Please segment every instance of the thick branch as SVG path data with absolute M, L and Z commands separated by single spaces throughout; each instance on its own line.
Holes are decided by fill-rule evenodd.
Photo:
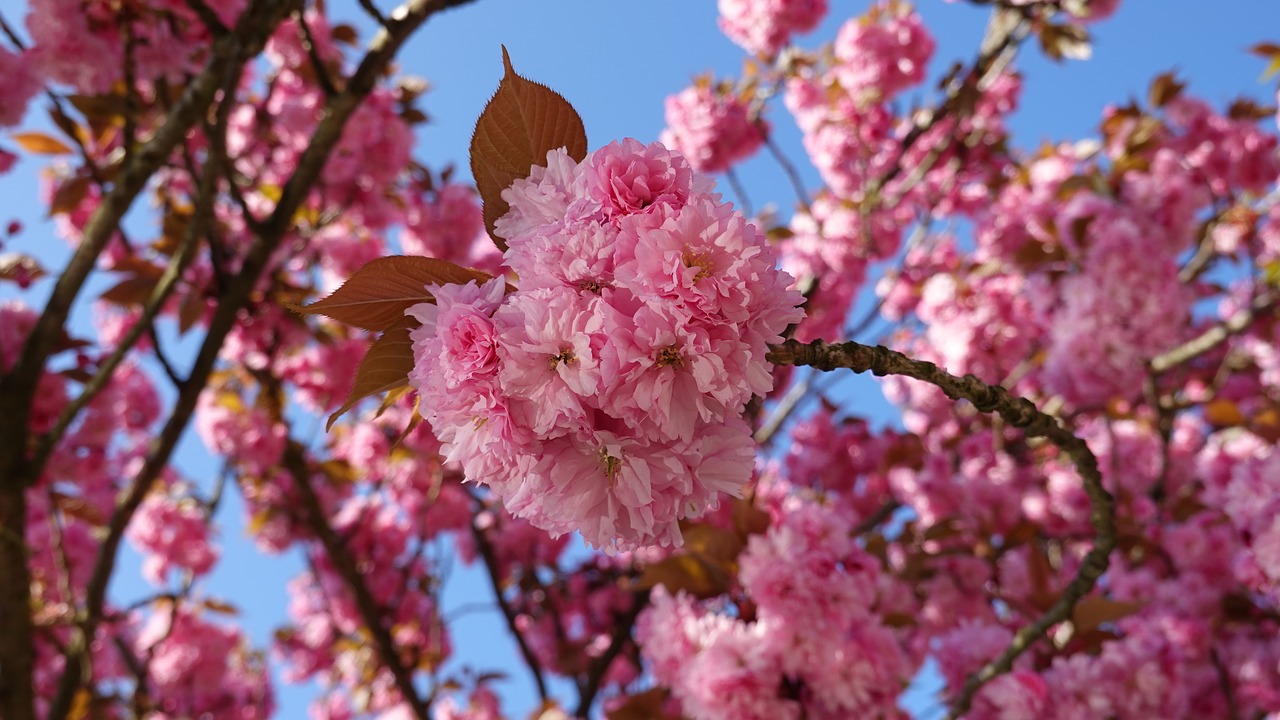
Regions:
M 1085 442 L 1061 426 L 1056 419 L 1040 411 L 1027 399 L 1014 396 L 1002 387 L 987 384 L 972 375 L 957 377 L 928 362 L 916 360 L 882 346 L 868 346 L 853 342 L 831 345 L 818 341 L 807 345 L 793 340 L 771 347 L 768 358 L 771 363 L 783 365 L 805 365 L 828 371 L 845 367 L 859 373 L 870 371 L 876 376 L 897 375 L 916 379 L 935 385 L 953 400 L 968 399 L 979 411 L 996 413 L 1009 424 L 1022 429 L 1028 437 L 1043 437 L 1052 442 L 1073 461 L 1091 503 L 1090 521 L 1095 533 L 1093 546 L 1084 558 L 1078 572 L 1051 608 L 1035 621 L 1019 629 L 1009 647 L 968 679 L 951 704 L 949 718 L 957 718 L 968 710 L 976 693 L 985 683 L 1010 670 L 1016 658 L 1042 637 L 1050 627 L 1069 618 L 1076 603 L 1091 590 L 1108 566 L 1110 554 L 1116 543 L 1113 499 L 1103 486 L 1096 458 Z
M 385 619 L 387 613 L 370 591 L 357 567 L 357 562 L 327 520 L 327 516 L 311 483 L 311 469 L 307 461 L 303 447 L 290 439 L 284 455 L 284 464 L 301 496 L 305 520 L 311 531 L 324 548 L 331 563 L 354 598 L 357 610 L 372 640 L 381 662 L 391 673 L 404 702 L 410 706 L 418 720 L 430 720 L 429 708 L 413 684 L 413 672 L 402 660 Z
M 27 563 L 28 552 L 24 535 L 26 516 L 26 494 L 23 487 L 7 482 L 0 490 L 0 592 L 0 617 L 4 618 L 4 627 L 0 635 L 0 716 L 9 720 L 35 720 L 35 700 L 33 682 L 34 656 L 34 628 L 31 620 L 30 573 Z

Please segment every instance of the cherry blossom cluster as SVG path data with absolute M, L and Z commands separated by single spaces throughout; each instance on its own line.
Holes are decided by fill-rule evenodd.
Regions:
M 864 18 L 848 21 L 841 28 L 833 45 L 837 62 L 834 68 L 835 76 L 841 87 L 857 101 L 863 103 L 892 97 L 905 89 L 922 81 L 927 63 L 936 48 L 935 41 L 910 5 L 892 0 L 876 4 Z
M 177 83 L 192 65 L 201 61 L 210 39 L 208 30 L 188 4 L 171 0 L 139 3 L 129 12 L 122 12 L 106 3 L 77 0 L 31 0 L 25 24 L 36 44 L 30 52 L 35 65 L 43 76 L 88 95 L 106 95 L 111 93 L 113 83 L 124 80 L 127 55 L 138 81 L 149 84 L 161 80 Z M 224 25 L 233 26 L 247 3 L 243 0 L 217 0 L 207 5 Z
M 0 46 L 0 127 L 15 126 L 21 121 L 28 103 L 39 89 L 40 85 L 39 77 L 33 70 L 27 54 L 13 52 Z
M 562 151 L 549 152 L 547 163 L 503 193 L 511 209 L 496 225 L 509 244 L 505 261 L 519 278 L 520 290 L 507 294 L 504 280 L 431 289 L 436 303 L 417 305 L 408 312 L 423 324 L 414 333 L 415 366 L 410 378 L 419 391 L 424 414 L 445 444 L 446 458 L 461 463 L 468 478 L 490 486 L 514 513 L 555 534 L 578 530 L 591 544 L 613 551 L 653 544 L 679 545 L 678 520 L 716 504 L 719 493 L 737 494 L 754 466 L 750 431 L 738 416 L 748 399 L 773 387 L 763 354 L 789 324 L 800 320 L 799 297 L 762 234 L 713 193 L 711 183 L 668 148 L 626 140 L 601 148 L 577 164 Z
M 827 0 L 719 0 L 718 7 L 720 15 L 719 24 L 726 36 L 749 52 L 771 56 L 776 54 L 787 45 L 793 34 L 808 32 L 816 27 L 827 13 L 828 5 Z
M 813 287 L 807 319 L 796 334 L 801 340 L 842 338 L 849 310 L 864 281 L 869 265 L 894 257 L 909 226 L 921 216 L 939 217 L 977 212 L 986 205 L 991 180 L 1009 160 L 1001 148 L 1007 137 L 1004 118 L 1015 109 L 1022 85 L 1015 74 L 1004 73 L 991 78 L 988 87 L 974 98 L 973 108 L 960 116 L 945 115 L 926 126 L 918 126 L 918 117 L 904 114 L 895 99 L 921 84 L 936 45 L 923 20 L 908 2 L 877 2 L 865 13 L 843 23 L 829 52 L 815 52 L 779 78 L 785 89 L 784 101 L 802 131 L 805 150 L 826 184 L 789 223 L 790 238 L 784 245 L 784 268 Z M 904 141 L 918 132 L 909 148 L 903 151 Z
M 151 686 L 158 699 L 153 714 L 162 718 L 205 717 L 244 720 L 264 720 L 272 716 L 275 702 L 264 657 L 248 648 L 246 638 L 238 629 L 213 623 L 200 614 L 186 609 L 154 612 L 136 635 L 135 651 L 139 657 L 149 658 Z
M 739 577 L 746 599 L 731 609 L 718 602 L 699 602 L 686 594 L 657 589 L 637 626 L 637 637 L 656 680 L 670 687 L 680 713 L 701 720 L 876 717 L 893 715 L 899 689 L 915 671 L 895 632 L 884 624 L 877 607 L 880 581 L 879 562 L 857 545 L 851 534 L 850 516 L 793 495 L 778 502 L 772 527 L 763 535 L 753 536 L 741 557 Z
M 752 112 L 746 100 L 725 87 L 697 83 L 677 94 L 668 97 L 665 104 L 666 129 L 661 136 L 661 142 L 684 156 L 695 171 L 708 173 L 721 172 L 756 153 L 768 134 L 768 126 L 763 120 L 752 117 Z

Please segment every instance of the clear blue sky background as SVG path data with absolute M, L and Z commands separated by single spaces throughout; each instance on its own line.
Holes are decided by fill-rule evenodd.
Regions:
M 662 99 L 686 86 L 693 75 L 709 71 L 726 77 L 739 73 L 744 54 L 718 32 L 713 0 L 651 0 L 641 3 L 594 0 L 483 0 L 435 18 L 410 42 L 400 58 L 403 71 L 428 78 L 434 87 L 422 103 L 433 121 L 420 129 L 417 157 L 435 169 L 452 162 L 466 176 L 468 140 L 474 121 L 501 76 L 500 44 L 506 44 L 518 72 L 561 91 L 583 115 L 592 148 L 624 136 L 653 141 L 663 127 Z M 1273 103 L 1274 83 L 1259 82 L 1264 63 L 1245 49 L 1263 40 L 1280 40 L 1280 3 L 1273 0 L 1126 0 L 1115 17 L 1095 27 L 1094 59 L 1060 65 L 1044 60 L 1032 44 L 1018 61 L 1026 79 L 1022 105 L 1011 124 L 1016 145 L 1023 148 L 1092 136 L 1104 105 L 1144 97 L 1151 77 L 1175 68 L 1193 92 L 1219 106 L 1242 94 Z M 298 556 L 264 557 L 245 539 L 238 499 L 232 493 L 221 510 L 223 559 L 205 592 L 233 600 L 242 610 L 239 619 L 261 646 L 269 643 L 271 631 L 285 621 L 285 582 L 302 568 Z M 512 675 L 503 688 L 512 717 L 523 717 L 535 703 L 525 671 L 511 662 L 517 656 L 496 612 L 465 613 L 452 627 L 456 664 L 507 668 Z M 50 268 L 58 268 L 67 254 L 43 218 L 36 192 L 39 161 L 25 158 L 14 172 L 0 179 L 0 224 L 20 218 L 28 229 L 10 248 L 37 253 Z M 935 77 L 956 60 L 971 60 L 984 30 L 987 11 L 961 3 L 919 0 L 921 11 L 939 44 L 931 70 Z M 763 155 L 746 163 L 740 173 L 756 208 L 773 201 L 785 213 L 794 197 L 773 160 Z M 810 188 L 818 186 L 817 174 L 804 163 L 797 130 L 779 102 L 770 116 L 779 142 L 800 165 Z M 866 1 L 831 0 L 831 16 L 818 31 L 799 40 L 807 48 L 831 39 L 843 20 L 866 9 Z M 446 596 L 446 611 L 488 597 L 477 574 L 455 568 L 453 586 Z M 218 466 L 189 432 L 179 455 L 179 465 L 189 477 L 210 479 Z M 840 395 L 854 398 L 881 422 L 893 422 L 872 381 L 849 381 Z M 315 689 L 279 686 L 279 718 L 302 718 Z M 113 586 L 113 596 L 124 602 L 152 591 L 137 577 L 121 576 Z M 1 9 L 11 24 L 20 24 L 26 4 L 5 0 Z M 329 0 L 336 18 L 353 18 L 350 0 Z M 29 111 L 26 128 L 47 127 L 42 109 Z M 37 305 L 48 294 L 47 280 L 26 297 Z M 121 572 L 136 574 L 137 559 L 131 554 Z M 88 312 L 84 306 L 76 314 L 77 325 L 87 328 Z M 146 231 L 146 213 L 135 213 L 130 221 Z M 12 285 L 0 285 L 0 298 L 13 296 Z M 913 702 L 913 711 L 932 716 L 927 706 Z

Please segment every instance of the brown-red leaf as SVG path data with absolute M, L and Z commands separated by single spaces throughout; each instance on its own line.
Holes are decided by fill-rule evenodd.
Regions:
M 116 305 L 127 307 L 144 306 L 153 293 L 158 282 L 157 278 L 139 275 L 131 275 L 123 279 L 115 285 L 102 293 L 101 299 Z
M 1115 600 L 1097 596 L 1090 596 L 1080 600 L 1073 609 L 1072 620 L 1077 633 L 1083 633 L 1095 630 L 1105 623 L 1113 622 L 1133 614 L 1145 607 L 1148 603 L 1141 601 L 1129 601 Z
M 410 331 L 419 324 L 411 318 L 402 317 L 397 324 L 384 332 L 370 347 L 358 368 L 353 386 L 345 402 L 328 420 L 326 430 L 332 427 L 336 420 L 361 400 L 369 396 L 403 387 L 408 384 L 408 376 L 414 365 Z
M 663 706 L 669 693 L 665 688 L 656 687 L 640 693 L 622 698 L 620 702 L 613 705 L 606 713 L 607 720 L 670 720 L 671 716 L 664 711 Z
M 59 139 L 45 133 L 32 131 L 12 134 L 11 138 L 27 151 L 36 154 L 59 155 L 72 153 L 72 149 Z
M 94 506 L 81 497 L 70 495 L 56 491 L 52 491 L 51 496 L 54 506 L 67 516 L 80 520 L 95 526 L 105 525 L 102 515 Z
M 492 277 L 486 273 L 433 258 L 406 256 L 393 256 L 375 259 L 356 271 L 345 283 L 329 296 L 305 307 L 291 306 L 295 311 L 305 315 L 320 314 L 348 325 L 372 331 L 383 331 L 396 326 L 404 317 L 405 310 L 414 305 L 425 302 L 435 302 L 425 286 L 429 284 L 463 284 L 472 280 L 482 283 Z
M 586 156 L 587 140 L 582 120 L 571 104 L 560 95 L 547 87 L 517 75 L 503 46 L 504 75 L 496 92 L 479 117 L 472 139 L 470 152 L 472 173 L 482 199 L 486 226 L 499 248 L 505 250 L 505 241 L 495 233 L 495 222 L 508 211 L 509 206 L 500 196 L 515 180 L 529 176 L 534 165 L 544 165 L 548 151 L 563 147 L 573 159 L 580 161 Z
M 717 597 L 728 590 L 732 581 L 732 576 L 725 567 L 693 554 L 678 553 L 646 566 L 632 588 L 638 590 L 649 590 L 658 585 L 663 585 L 673 594 L 683 590 L 693 596 L 702 599 Z

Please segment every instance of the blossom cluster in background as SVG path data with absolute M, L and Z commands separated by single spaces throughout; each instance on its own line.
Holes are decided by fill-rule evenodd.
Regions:
M 661 142 L 684 155 L 694 170 L 707 173 L 721 172 L 755 153 L 767 137 L 770 128 L 764 120 L 754 117 L 747 101 L 723 86 L 713 87 L 706 83 L 699 82 L 676 95 L 668 97 L 665 103 L 667 129 L 662 133 Z
M 720 26 L 728 37 L 749 52 L 767 55 L 775 54 L 788 44 L 793 34 L 807 32 L 814 29 L 826 14 L 828 7 L 827 0 L 719 0 Z

